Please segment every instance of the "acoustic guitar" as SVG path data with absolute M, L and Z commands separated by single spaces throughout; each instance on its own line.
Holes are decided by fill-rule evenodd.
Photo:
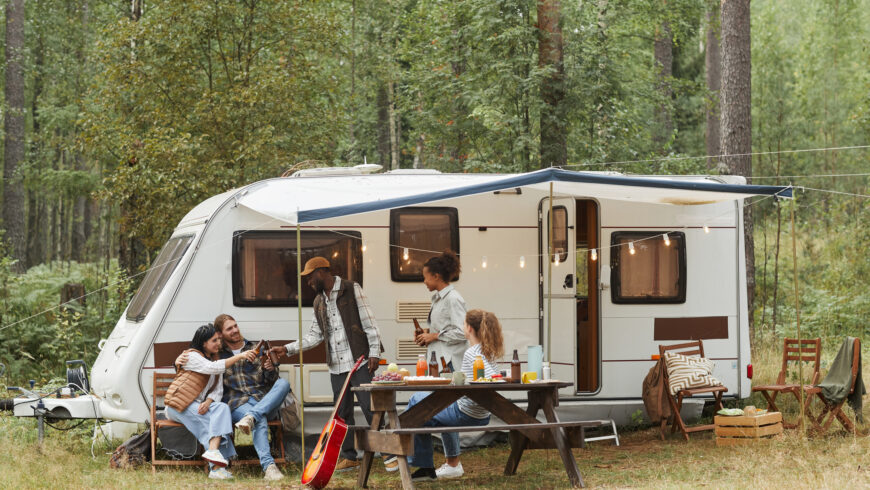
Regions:
M 348 427 L 345 421 L 337 415 L 338 410 L 342 403 L 350 384 L 353 373 L 363 364 L 364 356 L 360 356 L 351 370 L 348 374 L 332 414 L 321 433 L 320 437 L 302 473 L 301 483 L 315 489 L 320 489 L 326 486 L 334 472 L 343 442 L 347 433 Z

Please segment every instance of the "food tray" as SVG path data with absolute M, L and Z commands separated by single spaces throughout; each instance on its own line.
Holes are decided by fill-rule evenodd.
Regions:
M 402 385 L 406 384 L 405 381 L 399 380 L 380 380 L 376 381 L 372 381 L 371 384 L 378 385 Z
M 428 379 L 416 379 L 418 380 L 411 379 L 407 379 L 403 382 L 409 385 L 443 385 L 450 384 L 452 380 L 445 378 L 430 378 Z
M 491 381 L 471 381 L 468 383 L 473 384 L 495 384 L 506 383 L 506 381 L 504 380 L 495 380 Z

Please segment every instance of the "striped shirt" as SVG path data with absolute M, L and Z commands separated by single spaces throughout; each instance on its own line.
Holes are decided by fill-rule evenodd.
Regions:
M 328 295 L 323 292 L 327 307 L 327 316 L 329 323 L 327 330 L 328 338 L 324 339 L 316 315 L 314 316 L 311 326 L 302 341 L 302 350 L 307 350 L 318 345 L 325 340 L 329 343 L 327 364 L 331 374 L 340 374 L 350 372 L 355 362 L 337 304 L 337 298 L 340 287 L 341 277 L 334 276 L 334 286 Z M 358 283 L 354 283 L 354 293 L 362 328 L 367 337 L 369 345 L 369 357 L 380 357 L 380 338 L 373 312 L 366 296 Z M 285 345 L 289 357 L 299 352 L 299 341 Z
M 478 355 L 484 360 L 485 376 L 489 378 L 498 373 L 493 363 L 482 354 L 481 348 L 481 344 L 477 344 L 468 348 L 465 352 L 462 364 L 462 371 L 465 375 L 468 381 L 473 380 L 473 363 Z M 491 413 L 467 397 L 462 397 L 457 402 L 459 410 L 470 417 L 481 419 L 488 417 Z

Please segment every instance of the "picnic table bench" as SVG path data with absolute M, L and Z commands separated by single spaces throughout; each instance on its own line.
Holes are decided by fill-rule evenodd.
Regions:
M 358 486 L 366 488 L 374 453 L 398 455 L 399 469 L 404 489 L 414 489 L 407 461 L 403 456 L 413 455 L 413 436 L 419 434 L 455 432 L 510 431 L 511 452 L 504 470 L 505 475 L 515 474 L 525 449 L 558 449 L 571 484 L 576 487 L 585 486 L 570 449 L 584 447 L 585 428 L 600 426 L 611 421 L 594 420 L 561 422 L 555 410 L 559 403 L 558 389 L 572 385 L 564 382 L 526 384 L 514 383 L 489 383 L 462 385 L 363 385 L 351 389 L 370 392 L 371 398 L 372 421 L 370 427 L 354 426 L 356 447 L 365 452 L 359 469 Z M 463 396 L 467 396 L 506 423 L 471 427 L 422 427 L 426 421 Z M 397 391 L 426 391 L 431 393 L 417 404 L 398 415 L 396 407 L 396 395 Z M 528 406 L 525 411 L 498 391 L 526 391 L 528 395 Z M 542 410 L 547 422 L 539 421 L 536 416 Z M 386 422 L 381 429 L 382 421 Z

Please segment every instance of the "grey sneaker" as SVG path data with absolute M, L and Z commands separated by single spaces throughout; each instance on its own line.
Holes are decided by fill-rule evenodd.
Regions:
M 219 479 L 224 480 L 233 478 L 233 476 L 226 468 L 222 467 L 216 467 L 209 472 L 209 479 Z
M 252 429 L 255 424 L 255 418 L 251 415 L 246 415 L 240 420 L 235 425 L 236 428 L 241 430 L 246 434 L 250 434 Z
M 462 477 L 464 475 L 464 471 L 461 463 L 459 463 L 454 467 L 446 463 L 444 463 L 441 467 L 436 470 L 436 474 L 438 479 L 453 479 Z
M 273 481 L 282 479 L 284 476 L 277 466 L 277 465 L 273 463 L 266 468 L 265 473 L 264 479 L 266 480 Z

